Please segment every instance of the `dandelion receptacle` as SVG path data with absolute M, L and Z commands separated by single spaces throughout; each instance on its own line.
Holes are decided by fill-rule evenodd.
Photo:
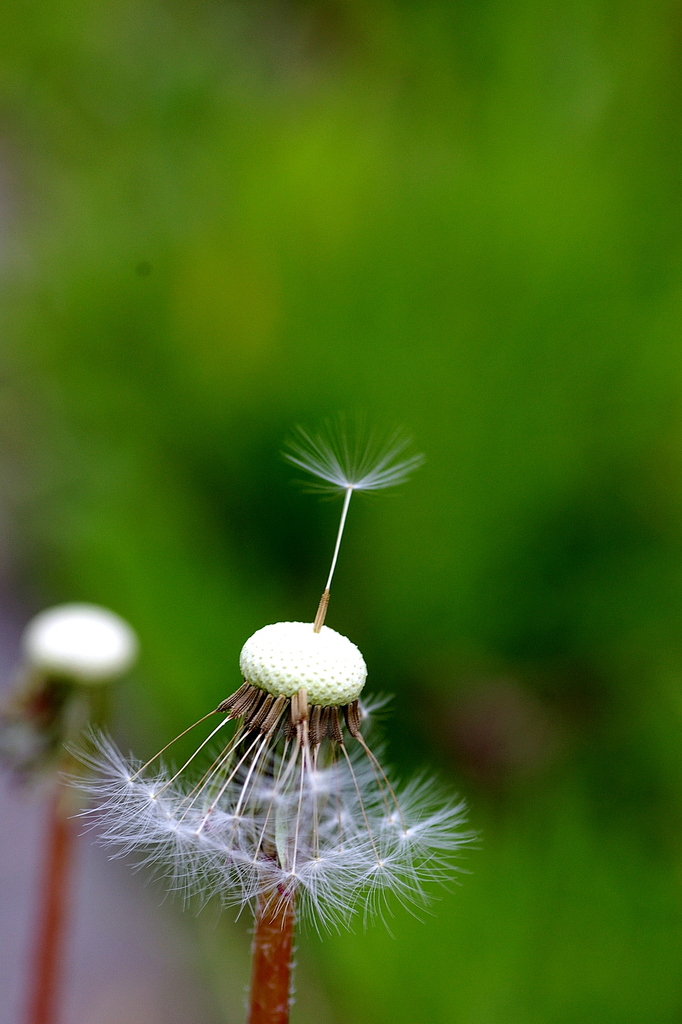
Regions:
M 95 802 L 89 813 L 104 840 L 123 854 L 138 852 L 144 862 L 161 866 L 170 876 L 172 888 L 187 893 L 217 894 L 226 905 L 255 908 L 250 1024 L 286 1024 L 289 1015 L 292 932 L 296 917 L 306 917 L 317 929 L 348 924 L 358 913 L 365 919 L 380 911 L 389 892 L 408 905 L 426 903 L 425 882 L 449 878 L 457 850 L 471 838 L 462 828 L 463 805 L 444 796 L 436 782 L 425 777 L 398 788 L 382 766 L 380 753 L 369 744 L 372 703 L 362 698 L 368 671 L 363 656 L 353 642 L 325 624 L 332 581 L 351 499 L 355 491 L 374 491 L 399 484 L 421 463 L 421 456 L 407 454 L 408 440 L 398 433 L 375 445 L 337 426 L 318 436 L 299 430 L 287 451 L 289 461 L 312 476 L 315 488 L 341 492 L 343 504 L 330 570 L 313 622 L 279 622 L 262 627 L 245 642 L 239 659 L 243 683 L 197 726 L 216 716 L 218 721 L 182 766 L 173 772 L 164 766 L 165 749 L 145 765 L 125 760 L 107 738 L 95 736 L 87 760 L 92 772 L 88 786 Z

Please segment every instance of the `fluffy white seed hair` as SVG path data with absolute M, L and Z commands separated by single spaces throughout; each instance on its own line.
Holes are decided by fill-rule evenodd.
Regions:
M 293 431 L 283 453 L 287 461 L 315 477 L 320 481 L 310 485 L 311 489 L 319 491 L 374 491 L 395 486 L 405 481 L 409 475 L 423 463 L 423 454 L 407 454 L 412 439 L 400 429 L 383 435 L 368 429 L 362 420 L 340 416 L 325 423 L 319 431 L 312 432 L 300 426 Z
M 395 486 L 405 481 L 411 472 L 423 463 L 423 454 L 406 454 L 412 441 L 401 429 L 382 435 L 369 431 L 362 419 L 340 416 L 325 423 L 320 431 L 313 433 L 300 426 L 294 430 L 283 453 L 286 459 L 315 478 L 315 482 L 308 485 L 310 490 L 345 494 L 335 546 L 325 589 L 329 590 L 335 570 L 351 497 L 355 491 L 375 491 Z M 318 614 L 324 620 L 325 609 L 321 605 Z
M 169 889 L 183 897 L 216 895 L 228 906 L 245 907 L 264 895 L 284 903 L 294 899 L 301 913 L 317 930 L 349 924 L 358 912 L 365 921 L 386 909 L 391 894 L 408 907 L 420 907 L 430 903 L 432 883 L 447 883 L 457 868 L 454 858 L 474 837 L 462 828 L 466 809 L 426 776 L 402 788 L 379 767 L 380 750 L 370 754 L 367 746 L 323 743 L 316 752 L 306 743 L 242 732 L 239 728 L 219 743 L 208 763 L 189 773 L 196 754 L 207 748 L 205 740 L 181 768 L 173 771 L 154 758 L 155 767 L 124 758 L 108 738 L 92 733 L 92 747 L 80 757 L 90 770 L 85 786 L 96 802 L 83 816 L 97 831 L 101 841 L 122 856 L 137 854 L 137 864 L 152 867 L 169 879 Z M 209 734 L 215 742 L 229 723 L 225 719 Z
M 108 609 L 93 604 L 71 603 L 49 608 L 35 616 L 26 627 L 22 639 L 23 654 L 28 666 L 36 670 L 69 677 L 86 684 L 105 682 L 126 672 L 136 660 L 138 649 L 137 637 L 132 628 L 120 617 Z
M 245 680 L 275 696 L 292 697 L 302 687 L 306 688 L 308 701 L 312 704 L 342 706 L 350 703 L 359 697 L 367 677 L 366 664 L 357 646 L 341 634 L 325 625 L 316 633 L 312 623 L 294 622 L 279 622 L 261 628 L 246 641 L 240 654 L 240 668 Z

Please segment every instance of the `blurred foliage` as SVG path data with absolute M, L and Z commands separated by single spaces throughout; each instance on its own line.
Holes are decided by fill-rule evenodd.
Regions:
M 369 661 L 371 687 L 399 695 L 388 728 L 393 759 L 406 766 L 433 760 L 469 794 L 483 847 L 466 860 L 473 875 L 421 925 L 399 910 L 391 939 L 381 927 L 311 946 L 342 1020 L 524 1024 L 537 1021 L 673 1022 L 682 1011 L 679 971 L 682 814 L 682 274 L 680 8 L 668 0 L 550 4 L 524 0 L 261 2 L 130 0 L 107 6 L 87 0 L 7 0 L 0 15 L 0 202 L 4 211 L 0 455 L 5 584 L 32 606 L 55 600 L 95 600 L 127 616 L 143 638 L 144 662 L 120 709 L 122 727 L 147 749 L 221 698 L 236 684 L 240 643 L 267 620 L 313 617 L 339 508 L 298 493 L 277 453 L 290 426 L 358 407 L 382 424 L 406 424 L 428 457 L 417 478 L 392 498 L 356 503 L 340 565 L 328 622 L 357 641 Z

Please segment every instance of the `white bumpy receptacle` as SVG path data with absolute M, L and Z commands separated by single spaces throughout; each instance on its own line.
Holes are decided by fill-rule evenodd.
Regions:
M 365 684 L 367 673 L 366 664 L 357 646 L 341 634 L 326 626 L 315 632 L 312 623 L 294 622 L 279 622 L 261 628 L 245 642 L 240 657 L 240 668 L 245 681 L 275 696 L 291 697 L 302 688 L 306 689 L 308 702 L 312 705 L 343 706 L 351 703 L 358 698 Z

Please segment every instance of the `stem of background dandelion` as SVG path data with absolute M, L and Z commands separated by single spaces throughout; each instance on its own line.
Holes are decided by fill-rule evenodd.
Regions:
M 276 892 L 260 898 L 257 906 L 252 954 L 252 973 L 249 1024 L 288 1024 L 289 1018 L 295 911 L 294 900 L 281 901 Z
M 47 841 L 41 888 L 38 927 L 30 973 L 30 997 L 27 1020 L 28 1024 L 56 1024 L 60 987 L 59 983 L 64 951 L 64 942 L 70 871 L 74 848 L 74 827 L 68 816 L 68 807 L 60 784 L 50 803 L 47 824 Z

